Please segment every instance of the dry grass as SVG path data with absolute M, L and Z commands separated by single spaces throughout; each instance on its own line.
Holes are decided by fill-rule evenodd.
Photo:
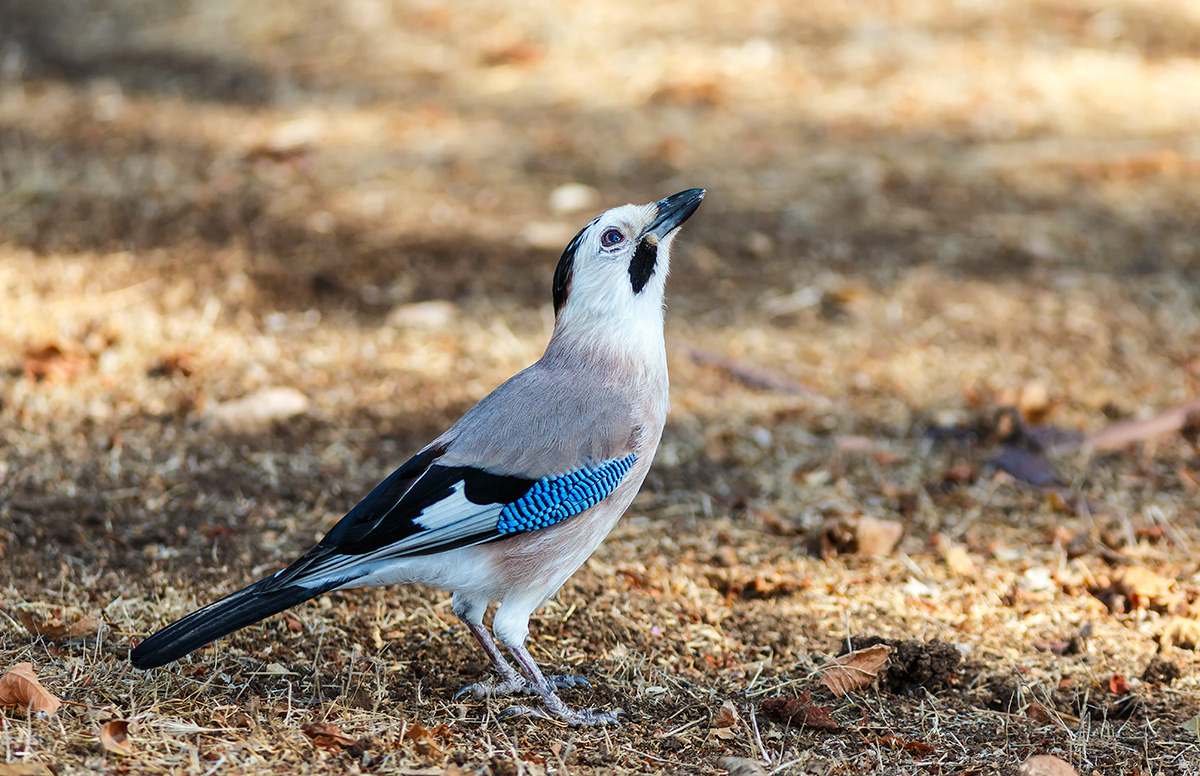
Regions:
M 1200 615 L 1200 500 L 1195 448 L 1177 437 L 1101 457 L 1056 451 L 1062 494 L 1026 486 L 986 466 L 1000 448 L 992 410 L 1026 396 L 1026 413 L 1080 431 L 1184 403 L 1200 390 L 1200 10 L 1185 0 L 1130 2 L 735 4 L 338 2 L 153 4 L 131 0 L 76 5 L 0 1 L 0 632 L 0 664 L 29 661 L 67 705 L 50 721 L 0 715 L 3 760 L 44 762 L 65 773 L 722 773 L 722 756 L 755 757 L 775 774 L 1012 774 L 1029 753 L 1059 753 L 1084 774 L 1200 774 L 1200 741 L 1180 724 L 1200 711 L 1200 660 L 1186 637 Z M 572 704 L 625 707 L 630 724 L 597 732 L 494 719 L 501 705 L 449 700 L 487 666 L 438 593 L 407 589 L 333 595 L 243 631 L 166 671 L 134 672 L 126 663 L 128 645 L 171 619 L 292 559 L 395 465 L 508 375 L 536 358 L 549 330 L 549 277 L 561 246 L 593 210 L 698 185 L 711 193 L 686 232 L 668 292 L 674 411 L 653 474 L 624 524 L 534 621 L 533 651 L 547 665 L 588 675 L 596 689 L 568 693 Z M 950 641 L 965 657 L 946 684 L 899 695 L 877 688 L 834 700 L 813 674 L 851 636 Z M 825 527 L 864 516 L 904 520 L 907 536 L 889 557 L 811 556 L 806 547 Z M 213 425 L 212 408 L 266 386 L 291 386 L 309 398 L 305 413 L 264 430 Z M 757 711 L 763 698 L 806 691 L 831 710 L 841 732 L 788 729 Z M 32 638 L 19 615 L 69 623 L 94 614 L 105 624 L 88 638 Z M 763 390 L 691 355 L 697 347 L 804 391 Z M 586 212 L 552 213 L 549 192 L 576 180 L 598 189 Z M 106 718 L 131 719 L 132 756 L 105 754 L 97 732 Z M 328 720 L 359 742 L 347 749 L 315 747 L 302 725 Z M 1162 574 L 1172 585 L 1159 595 L 1122 580 L 1130 567 Z M 1138 679 L 1155 657 L 1181 669 L 1171 682 Z M 938 442 L 926 433 L 972 424 L 983 436 Z M 725 699 L 738 707 L 739 725 L 708 727 Z M 1109 691 L 1114 673 L 1131 680 L 1133 704 Z M 408 306 L 431 298 L 451 303 L 436 316 Z

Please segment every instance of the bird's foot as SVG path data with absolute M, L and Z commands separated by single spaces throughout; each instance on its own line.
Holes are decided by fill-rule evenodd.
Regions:
M 476 699 L 517 695 L 539 695 L 539 691 L 534 684 L 523 678 L 517 678 L 498 682 L 486 681 L 474 683 L 460 689 L 453 698 L 457 701 L 468 694 Z M 550 675 L 545 678 L 555 690 L 578 688 L 590 688 L 590 684 L 585 678 L 573 675 Z
M 499 713 L 499 719 L 530 718 L 565 722 L 572 727 L 589 726 L 619 725 L 622 718 L 629 716 L 622 710 L 604 710 L 597 708 L 582 710 L 571 709 L 560 701 L 556 705 L 548 702 L 546 706 L 537 707 L 525 706 L 512 706 Z

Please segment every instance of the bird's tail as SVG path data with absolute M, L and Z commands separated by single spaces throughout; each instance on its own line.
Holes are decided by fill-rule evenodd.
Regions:
M 130 654 L 130 660 L 135 667 L 142 669 L 154 668 L 168 663 L 235 631 L 342 585 L 346 580 L 331 581 L 328 585 L 309 586 L 292 584 L 280 587 L 278 576 L 264 579 L 188 615 L 155 633 L 140 643 Z

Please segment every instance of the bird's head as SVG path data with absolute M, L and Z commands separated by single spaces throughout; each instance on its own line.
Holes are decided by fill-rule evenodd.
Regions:
M 568 245 L 559 262 L 554 277 L 553 294 L 557 333 L 602 327 L 611 331 L 614 327 L 657 328 L 661 338 L 663 298 L 671 244 L 680 227 L 698 208 L 705 195 L 704 189 L 690 189 L 645 205 L 625 205 L 605 212 L 582 229 Z

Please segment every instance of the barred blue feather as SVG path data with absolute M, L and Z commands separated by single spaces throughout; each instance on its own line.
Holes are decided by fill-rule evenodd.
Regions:
M 582 512 L 603 500 L 614 490 L 636 461 L 637 455 L 632 454 L 606 462 L 595 468 L 578 470 L 556 477 L 543 477 L 522 497 L 504 506 L 500 513 L 496 529 L 497 534 L 502 535 L 541 529 Z

